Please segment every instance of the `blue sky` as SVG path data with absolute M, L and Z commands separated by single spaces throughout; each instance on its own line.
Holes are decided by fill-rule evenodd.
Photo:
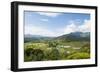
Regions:
M 39 12 L 25 11 L 24 14 L 25 19 L 24 17 L 25 29 L 25 34 L 40 35 L 45 36 L 49 36 L 54 37 L 59 36 L 64 34 L 68 34 L 72 32 L 78 32 L 76 31 L 81 32 L 90 32 L 90 14 L 76 13 L 66 13 L 68 12 L 64 13 L 60 13 L 48 12 Z

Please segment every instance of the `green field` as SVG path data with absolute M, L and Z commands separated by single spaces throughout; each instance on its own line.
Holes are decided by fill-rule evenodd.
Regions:
M 25 42 L 24 45 L 24 60 L 25 62 L 34 61 L 43 61 L 58 60 L 68 60 L 83 59 L 89 59 L 90 57 L 90 42 L 88 41 L 65 41 L 63 42 L 59 40 L 48 40 L 50 41 L 46 41 L 32 42 Z

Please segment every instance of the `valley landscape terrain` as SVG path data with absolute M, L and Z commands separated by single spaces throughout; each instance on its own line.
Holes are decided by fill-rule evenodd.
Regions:
M 91 25 L 91 20 L 90 15 L 89 13 L 65 12 L 55 12 L 37 11 L 24 11 L 24 30 L 24 60 L 25 62 L 40 61 L 47 61 L 64 60 L 77 60 L 90 59 L 91 57 L 90 51 L 91 51 L 90 47 L 90 43 Z
M 90 57 L 90 32 L 71 32 L 73 33 L 65 34 L 60 36 L 54 37 L 49 37 L 38 35 L 29 35 L 31 34 L 24 35 L 24 60 L 25 62 L 34 61 L 43 61 L 58 60 L 70 60 L 85 59 L 89 59 Z

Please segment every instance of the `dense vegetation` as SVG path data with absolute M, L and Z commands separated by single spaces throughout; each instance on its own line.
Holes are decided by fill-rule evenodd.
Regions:
M 24 48 L 25 48 L 24 51 L 24 60 L 25 62 L 32 61 L 41 61 L 56 60 L 67 60 L 71 59 L 69 60 L 74 59 L 86 59 L 90 58 L 90 46 L 89 41 L 77 41 L 63 42 L 59 40 L 48 40 L 50 41 L 46 41 L 32 42 L 27 42 L 23 44 L 25 45 Z

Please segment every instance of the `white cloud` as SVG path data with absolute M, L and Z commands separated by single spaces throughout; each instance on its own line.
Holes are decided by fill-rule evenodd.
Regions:
M 68 34 L 72 32 L 90 32 L 91 25 L 90 20 L 84 20 L 84 23 L 82 25 L 78 25 L 74 23 L 74 22 L 69 25 L 66 26 L 64 30 L 64 34 Z
M 50 20 L 47 19 L 41 19 L 39 20 L 46 22 Z
M 71 24 L 66 26 L 64 30 L 64 34 L 68 34 L 72 32 L 76 32 L 77 30 L 77 26 L 73 23 Z
M 55 17 L 61 14 L 62 13 L 56 13 L 44 12 L 37 12 L 38 14 L 51 17 Z
M 89 20 L 85 20 L 83 25 L 79 26 L 79 31 L 84 32 L 90 32 L 91 30 L 91 22 Z
M 40 35 L 45 36 L 49 36 L 54 37 L 59 35 L 59 32 L 58 34 L 55 32 L 54 32 L 42 27 L 32 26 L 25 26 L 25 34 Z
M 26 24 L 25 29 L 25 34 L 26 34 L 38 35 L 47 36 L 51 37 L 49 36 L 53 37 L 62 36 L 60 35 L 68 34 L 72 32 L 90 32 L 90 26 L 91 28 L 90 23 L 91 25 L 90 20 L 85 20 L 83 24 L 82 25 L 78 25 L 74 23 L 72 23 L 68 25 L 64 28 L 58 29 L 57 28 L 53 31 L 52 29 L 50 30 L 46 28 L 45 29 L 42 25 L 41 27 L 39 26 L 27 26 Z

